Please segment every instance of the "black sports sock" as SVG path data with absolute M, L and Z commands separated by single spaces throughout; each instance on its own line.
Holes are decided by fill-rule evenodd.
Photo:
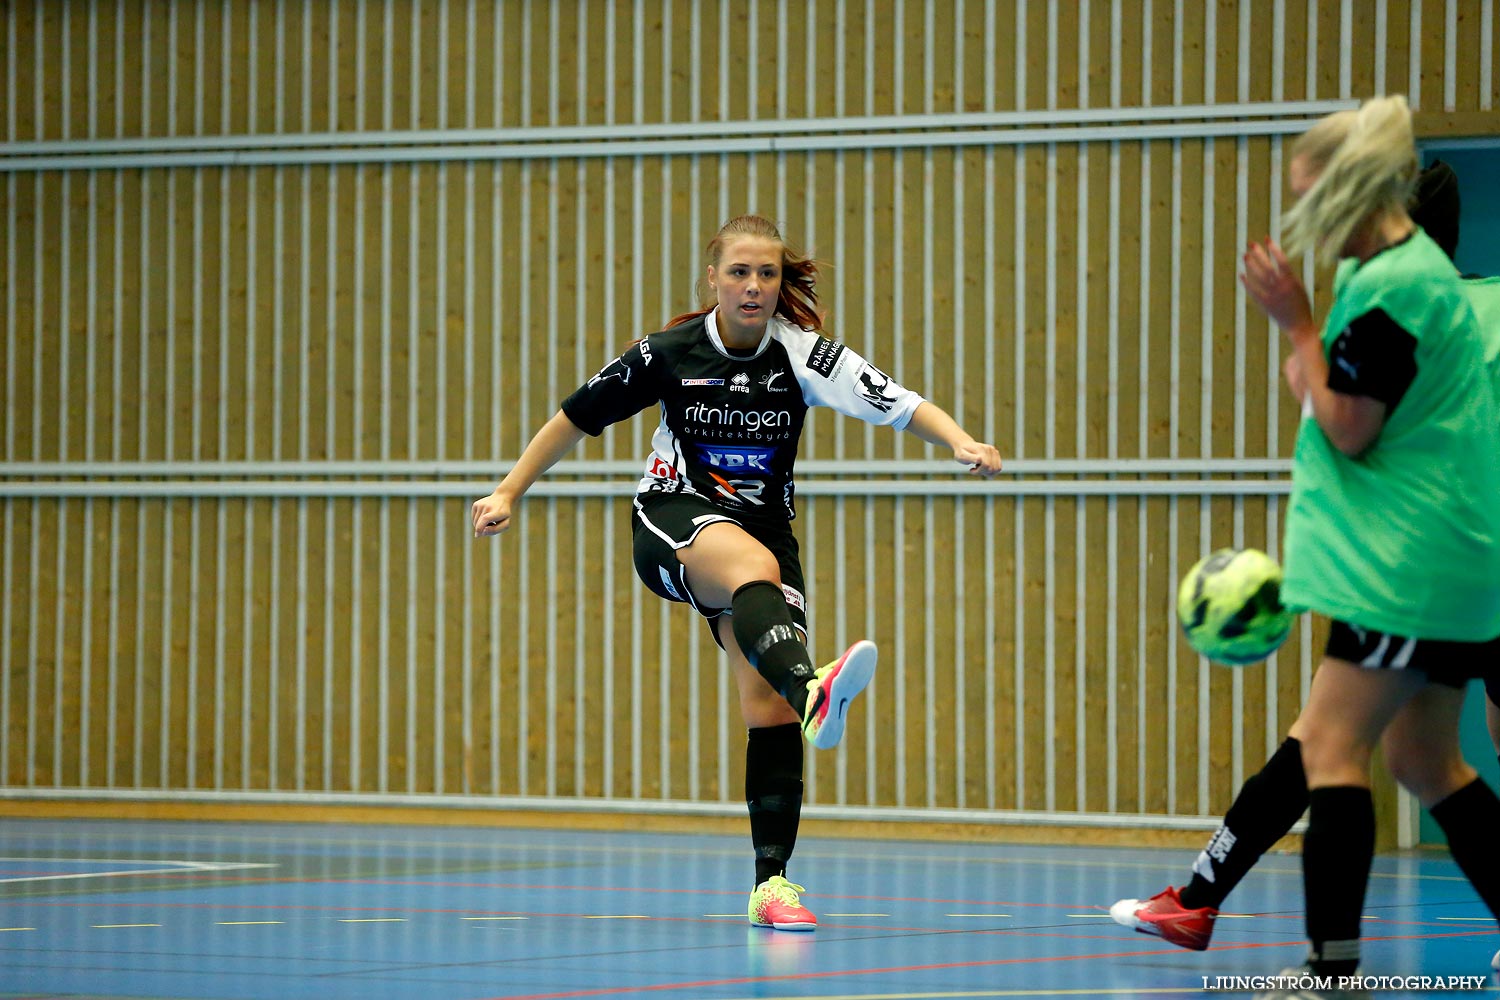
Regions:
M 1224 821 L 1194 863 L 1192 880 L 1179 893 L 1185 908 L 1218 907 L 1266 851 L 1289 830 L 1307 808 L 1308 794 L 1299 741 L 1289 736 L 1259 772 L 1246 781 L 1225 816 Z
M 796 841 L 803 793 L 804 741 L 798 724 L 749 729 L 746 756 L 745 788 L 755 855 L 756 885 L 775 875 L 783 875 Z
M 1477 779 L 1432 806 L 1430 812 L 1447 837 L 1452 856 L 1494 916 L 1500 920 L 1500 859 L 1494 851 L 1494 838 L 1500 827 L 1500 800 L 1482 779 Z
M 804 714 L 807 694 L 805 684 L 815 675 L 809 654 L 794 625 L 781 587 L 770 581 L 756 581 L 740 586 L 733 595 L 731 605 L 731 623 L 734 637 L 749 661 L 776 691 L 786 698 L 800 716 Z
M 1350 975 L 1358 968 L 1360 920 L 1374 847 L 1375 823 L 1371 790 L 1350 785 L 1312 789 L 1309 794 L 1310 813 L 1308 829 L 1304 837 L 1303 870 L 1306 904 L 1306 926 L 1311 945 L 1308 961 L 1314 972 L 1320 975 Z

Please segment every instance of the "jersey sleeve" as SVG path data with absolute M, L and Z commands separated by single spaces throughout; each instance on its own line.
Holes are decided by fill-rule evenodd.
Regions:
M 1354 319 L 1334 340 L 1329 351 L 1329 370 L 1328 387 L 1337 392 L 1374 398 L 1392 409 L 1399 403 L 1417 374 L 1415 337 L 1378 306 Z
M 590 436 L 598 436 L 606 426 L 626 419 L 660 401 L 660 370 L 665 363 L 654 355 L 647 340 L 642 339 L 606 365 L 587 382 L 562 401 L 561 409 L 574 424 Z
M 803 336 L 788 344 L 808 406 L 823 405 L 872 424 L 904 429 L 923 399 L 919 394 L 902 386 L 880 369 L 843 344 L 804 330 Z

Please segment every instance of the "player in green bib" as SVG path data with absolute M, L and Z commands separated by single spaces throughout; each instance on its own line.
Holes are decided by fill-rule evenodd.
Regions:
M 1305 355 L 1316 350 L 1327 371 L 1326 384 L 1304 398 L 1304 415 L 1295 446 L 1294 489 L 1287 514 L 1282 595 L 1288 606 L 1311 609 L 1356 627 L 1400 636 L 1478 642 L 1500 634 L 1500 463 L 1474 461 L 1493 447 L 1500 418 L 1483 375 L 1483 348 L 1469 301 L 1448 257 L 1421 229 L 1413 228 L 1363 262 L 1341 267 L 1321 341 L 1297 349 L 1305 368 L 1313 367 Z M 1325 415 L 1306 411 L 1321 404 Z
M 1223 820 L 1192 864 L 1190 879 L 1180 886 L 1172 885 L 1152 897 L 1120 899 L 1109 908 L 1115 922 L 1189 950 L 1205 950 L 1211 943 L 1221 905 L 1263 854 L 1287 833 L 1308 808 L 1308 791 L 1301 758 L 1300 723 L 1294 723 L 1285 740 L 1260 769 L 1243 784 Z M 1420 705 L 1408 705 L 1385 729 L 1386 756 L 1400 781 L 1428 807 L 1436 806 L 1470 781 L 1455 743 L 1436 744 L 1423 754 L 1410 752 L 1410 745 L 1424 738 L 1425 716 Z M 1451 259 L 1458 246 L 1460 211 L 1457 179 L 1449 165 L 1437 160 L 1420 173 L 1409 214 Z M 1479 321 L 1487 364 L 1493 377 L 1500 380 L 1500 279 L 1465 279 L 1462 286 Z M 1486 676 L 1487 714 L 1494 743 L 1500 749 L 1500 673 Z M 1300 401 L 1306 394 L 1306 380 L 1294 355 L 1287 371 L 1291 393 Z M 1491 963 L 1500 968 L 1499 952 Z
M 1297 737 L 1308 790 L 1309 818 L 1303 861 L 1310 949 L 1305 969 L 1321 976 L 1347 976 L 1359 966 L 1359 920 L 1375 842 L 1369 757 L 1390 722 L 1401 717 L 1385 744 L 1393 769 L 1421 776 L 1455 859 L 1494 914 L 1500 914 L 1500 864 L 1491 845 L 1500 824 L 1500 802 L 1456 751 L 1464 681 L 1491 673 L 1500 659 L 1500 407 L 1474 311 L 1447 257 L 1404 210 L 1417 169 L 1409 110 L 1404 99 L 1392 96 L 1325 118 L 1295 143 L 1289 165 L 1290 190 L 1297 200 L 1283 222 L 1289 250 L 1314 249 L 1325 263 L 1341 262 L 1330 312 L 1321 330 L 1314 324 L 1308 297 L 1285 254 L 1270 240 L 1248 247 L 1243 281 L 1251 299 L 1282 329 L 1292 349 L 1286 372 L 1303 402 L 1284 546 L 1284 601 L 1332 618 L 1328 644 L 1293 736 Z M 1362 989 L 1342 987 L 1327 991 L 1271 991 L 1266 998 L 1368 996 Z

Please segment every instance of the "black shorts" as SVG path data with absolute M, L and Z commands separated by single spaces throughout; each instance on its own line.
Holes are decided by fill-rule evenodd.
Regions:
M 1495 676 L 1500 667 L 1500 637 L 1484 642 L 1467 642 L 1408 638 L 1361 628 L 1333 619 L 1325 652 L 1327 656 L 1347 661 L 1366 669 L 1409 669 L 1424 672 L 1429 682 L 1462 689 L 1470 679 L 1484 678 L 1491 697 L 1500 693 L 1500 677 Z
M 686 583 L 685 568 L 677 558 L 677 550 L 688 546 L 707 525 L 723 522 L 738 525 L 774 554 L 779 566 L 782 587 L 794 625 L 806 640 L 807 631 L 803 575 L 797 542 L 789 522 L 744 522 L 698 494 L 689 493 L 648 492 L 636 495 L 632 511 L 634 564 L 639 577 L 653 593 L 669 601 L 689 604 L 711 623 L 730 610 L 698 603 Z

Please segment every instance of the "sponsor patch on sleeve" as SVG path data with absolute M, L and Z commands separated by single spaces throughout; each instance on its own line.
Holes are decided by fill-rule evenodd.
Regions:
M 816 341 L 808 357 L 807 364 L 810 369 L 827 379 L 832 379 L 839 360 L 845 349 L 843 344 L 819 336 Z
M 897 399 L 888 392 L 892 381 L 889 376 L 871 364 L 866 363 L 857 374 L 857 393 L 871 405 L 882 412 L 890 412 Z

